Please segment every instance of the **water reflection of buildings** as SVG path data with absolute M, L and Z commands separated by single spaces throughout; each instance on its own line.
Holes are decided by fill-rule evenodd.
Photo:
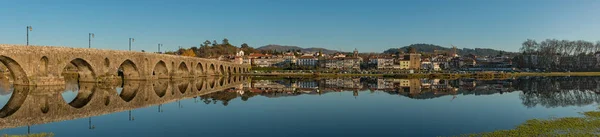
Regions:
M 361 92 L 383 92 L 393 95 L 397 95 L 407 97 L 413 99 L 431 99 L 445 96 L 449 96 L 464 95 L 476 95 L 474 96 L 486 95 L 501 94 L 519 91 L 520 97 L 524 106 L 533 107 L 540 105 L 544 107 L 552 107 L 580 105 L 587 105 L 600 102 L 600 96 L 596 93 L 600 93 L 600 78 L 592 77 L 523 77 L 523 78 L 492 80 L 460 79 L 449 80 L 439 79 L 405 79 L 383 78 L 344 78 L 322 79 L 290 79 L 268 80 L 254 80 L 248 85 L 234 91 L 244 90 L 244 96 L 240 95 L 244 100 L 256 96 L 262 96 L 271 98 L 278 97 L 289 97 L 303 95 L 321 95 L 334 92 L 352 91 L 354 96 L 359 96 Z M 214 96 L 218 96 L 225 93 L 216 92 Z M 229 100 L 235 98 L 235 95 L 231 94 Z

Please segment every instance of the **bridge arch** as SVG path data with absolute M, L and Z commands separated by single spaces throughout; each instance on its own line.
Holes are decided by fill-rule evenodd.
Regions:
M 196 71 L 196 75 L 200 76 L 205 75 L 203 64 L 200 62 L 198 62 L 195 68 L 196 68 L 195 71 Z
M 20 108 L 24 103 L 27 97 L 30 90 L 30 87 L 28 86 L 17 86 L 13 87 L 12 95 L 11 96 L 7 103 L 0 109 L 0 118 L 4 118 L 10 116 L 20 109 Z
M 38 69 L 41 76 L 48 76 L 48 61 L 49 63 L 48 57 L 44 56 L 40 59 L 40 62 L 39 69 Z
M 0 63 L 1 63 L 7 68 L 10 73 L 9 80 L 12 80 L 14 85 L 25 85 L 29 83 L 29 79 L 28 79 L 27 75 L 23 69 L 16 61 L 11 58 L 4 56 L 0 56 Z
M 169 72 L 165 62 L 161 60 L 162 61 L 157 62 L 153 69 L 152 75 L 155 76 L 155 77 L 160 79 L 161 78 L 169 78 L 169 73 L 167 72 Z
M 217 75 L 217 70 L 216 72 L 215 65 L 214 64 L 210 64 L 209 70 L 209 74 L 213 75 Z
M 105 58 L 104 61 L 104 66 L 107 68 L 111 67 L 110 66 L 110 60 L 107 58 Z
M 223 66 L 224 65 L 219 65 L 219 75 L 224 75 L 225 74 L 225 70 Z
M 94 93 L 95 87 L 94 83 L 81 83 L 81 84 L 73 88 L 70 88 L 73 90 L 69 91 L 66 91 L 61 94 L 62 98 L 72 107 L 77 108 L 81 108 L 87 105 L 93 97 L 95 92 Z M 74 92 L 78 93 L 72 98 L 74 99 L 67 99 L 69 94 L 71 94 L 68 92 Z
M 226 75 L 228 75 L 232 74 L 232 70 L 230 66 L 228 66 L 227 69 Z
M 191 84 L 187 81 L 185 80 L 181 82 L 179 82 L 177 83 L 177 87 L 178 91 L 182 94 L 185 94 L 188 88 L 188 86 Z
M 184 77 L 189 74 L 189 70 L 185 62 L 181 62 L 178 67 L 177 71 L 178 75 L 182 75 L 180 76 Z
M 121 63 L 121 64 L 118 69 L 118 76 L 119 76 L 124 80 L 135 79 L 139 79 L 141 74 L 140 73 L 138 70 L 138 69 L 134 62 L 128 59 Z
M 121 86 L 117 88 L 117 93 L 123 101 L 128 102 L 129 102 L 135 98 L 139 89 L 140 84 L 139 81 L 130 81 L 128 82 L 122 82 L 122 84 Z
M 203 87 L 205 82 L 204 81 L 206 80 L 202 79 L 199 79 L 201 80 L 197 80 L 195 83 L 195 87 L 198 92 L 202 91 L 204 88 L 205 87 Z
M 167 92 L 168 86 L 168 82 L 170 81 L 166 80 L 156 80 L 158 81 L 154 81 L 152 85 L 153 87 L 153 89 L 158 97 L 161 98 L 165 96 Z
M 214 89 L 216 86 L 216 79 L 214 78 L 210 78 L 212 79 L 207 79 L 207 84 L 209 85 L 205 86 L 209 89 Z
M 81 58 L 75 58 L 65 65 L 61 73 L 64 77 L 64 75 L 71 76 L 75 78 L 79 81 L 88 82 L 95 82 L 96 75 L 91 64 L 87 61 Z
M 224 77 L 220 77 L 219 80 L 219 87 L 221 87 L 225 85 L 226 83 L 224 82 L 226 82 Z

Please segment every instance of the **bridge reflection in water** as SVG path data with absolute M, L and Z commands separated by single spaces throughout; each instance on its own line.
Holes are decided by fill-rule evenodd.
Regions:
M 10 97 L 4 106 L 0 111 L 0 129 L 12 128 L 30 125 L 35 125 L 53 122 L 83 118 L 107 114 L 168 103 L 183 99 L 191 98 L 235 87 L 239 87 L 248 78 L 240 76 L 231 76 L 229 77 L 206 77 L 191 79 L 183 79 L 143 81 L 128 81 L 118 84 L 107 84 L 87 83 L 67 82 L 66 86 L 24 86 L 1 84 L 0 94 L 3 94 L 0 99 Z

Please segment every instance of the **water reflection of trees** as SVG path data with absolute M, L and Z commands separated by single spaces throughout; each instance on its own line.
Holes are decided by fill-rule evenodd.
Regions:
M 600 77 L 549 77 L 551 78 L 543 77 L 531 77 L 527 78 L 519 78 L 517 88 L 523 91 L 520 95 L 523 105 L 530 107 L 534 107 L 538 105 L 548 107 L 582 106 L 600 102 L 600 97 L 598 94 L 600 88 L 598 84 L 600 80 Z
M 483 96 L 488 95 L 501 94 L 518 91 L 522 91 L 519 96 L 524 106 L 531 107 L 539 106 L 548 107 L 582 106 L 600 102 L 600 96 L 596 93 L 600 93 L 600 77 L 523 77 L 514 79 L 486 80 L 464 79 L 447 80 L 431 79 L 397 79 L 375 78 L 347 78 L 325 79 L 292 79 L 270 80 L 254 80 L 245 87 L 218 92 L 202 96 L 202 98 L 207 104 L 212 103 L 214 104 L 220 100 L 225 106 L 232 100 L 238 97 L 245 101 L 252 97 L 260 95 L 267 98 L 284 97 L 289 97 L 303 95 L 319 95 L 336 92 L 357 91 L 383 92 L 393 95 L 404 96 L 413 99 L 431 99 L 445 96 L 468 95 Z
M 246 101 L 250 98 L 255 96 L 258 95 L 257 93 L 253 92 L 248 92 L 241 90 L 237 90 L 234 88 L 230 89 L 228 89 L 221 92 L 217 92 L 200 96 L 200 99 L 206 104 L 215 104 L 219 102 L 220 102 L 225 106 L 227 106 L 231 100 L 232 100 L 239 97 L 244 101 Z

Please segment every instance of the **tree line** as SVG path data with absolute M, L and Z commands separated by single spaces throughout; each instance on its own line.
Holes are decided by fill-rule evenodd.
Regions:
M 523 54 L 549 55 L 568 56 L 586 54 L 591 54 L 600 51 L 600 41 L 595 43 L 587 41 L 581 40 L 572 41 L 568 40 L 546 39 L 546 40 L 539 42 L 531 39 L 527 39 L 526 41 L 522 43 L 520 50 Z
M 222 43 L 219 43 L 215 40 L 211 41 L 207 40 L 202 43 L 201 43 L 199 47 L 194 46 L 190 48 L 181 48 L 176 51 L 170 52 L 166 52 L 166 54 L 174 54 L 178 55 L 195 57 L 208 58 L 213 58 L 218 57 L 221 55 L 232 55 L 236 54 L 240 50 L 245 52 L 246 54 L 258 52 L 259 51 L 251 47 L 246 43 L 241 44 L 239 47 L 230 44 L 228 39 L 224 38 L 221 42 Z
M 560 71 L 588 71 L 597 70 L 596 63 L 595 59 L 590 60 L 596 52 L 600 51 L 600 41 L 596 42 L 592 42 L 581 40 L 574 40 L 576 41 L 567 40 L 547 39 L 540 42 L 530 39 L 523 42 L 520 50 L 522 54 L 513 59 L 521 68 L 532 68 L 549 70 Z

